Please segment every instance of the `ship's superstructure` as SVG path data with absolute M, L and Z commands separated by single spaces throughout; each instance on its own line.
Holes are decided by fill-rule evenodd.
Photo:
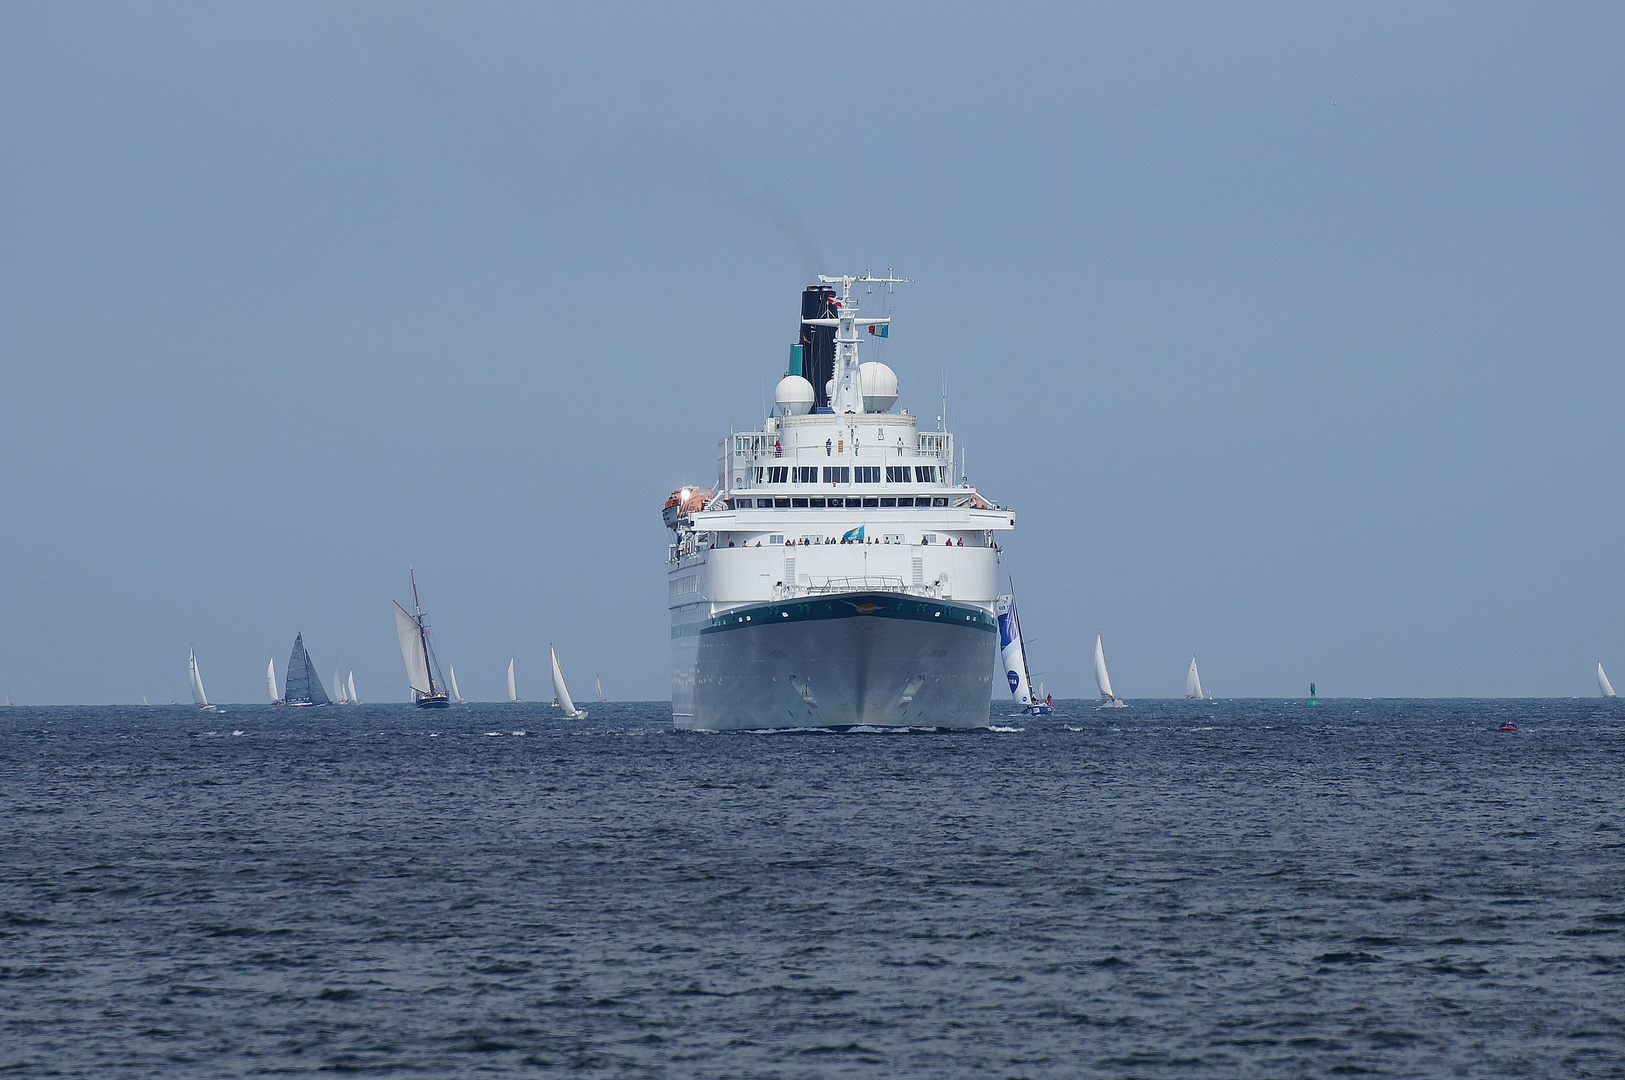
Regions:
M 889 319 L 862 316 L 852 296 L 853 284 L 892 286 L 906 279 L 867 276 L 823 277 L 803 293 L 800 341 L 791 348 L 790 370 L 776 388 L 774 413 L 759 430 L 731 433 L 719 448 L 717 487 L 673 491 L 663 516 L 675 535 L 668 552 L 674 722 L 678 727 L 716 730 L 783 727 L 920 726 L 987 727 L 997 638 L 998 533 L 1014 528 L 1015 514 L 971 489 L 954 464 L 953 435 L 941 427 L 922 431 L 910 411 L 891 412 L 899 394 L 896 377 L 884 363 L 859 363 L 860 341 L 889 336 Z

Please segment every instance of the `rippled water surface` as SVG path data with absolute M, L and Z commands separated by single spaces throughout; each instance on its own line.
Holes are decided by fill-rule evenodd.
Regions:
M 1625 1075 L 1624 711 L 1616 701 L 1239 703 L 1140 702 L 1116 711 L 1068 701 L 1053 718 L 1020 720 L 996 704 L 994 732 L 699 735 L 673 732 L 665 704 L 597 705 L 578 723 L 542 705 L 480 705 L 431 715 L 392 705 L 290 711 L 242 705 L 212 716 L 181 708 L 0 709 L 0 1074 L 201 1077 L 345 1071 L 424 1075 L 1186 1077 Z

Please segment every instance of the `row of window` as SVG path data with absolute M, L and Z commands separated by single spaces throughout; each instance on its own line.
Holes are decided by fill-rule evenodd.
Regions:
M 780 484 L 793 482 L 800 484 L 829 483 L 833 484 L 866 483 L 881 483 L 882 467 L 878 466 L 782 466 L 769 466 L 754 468 L 755 484 Z M 927 483 L 946 482 L 946 466 L 908 466 L 884 466 L 885 483 Z
M 733 501 L 736 509 L 751 508 L 754 501 L 754 508 L 838 508 L 945 507 L 949 505 L 949 498 L 941 496 L 897 497 L 820 497 L 804 497 L 738 498 Z

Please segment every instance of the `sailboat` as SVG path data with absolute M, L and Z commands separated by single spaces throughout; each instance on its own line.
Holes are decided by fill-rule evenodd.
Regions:
M 189 679 L 194 700 L 194 704 L 207 712 L 217 712 L 217 708 L 208 702 L 201 677 L 198 664 L 195 657 L 195 650 L 189 649 Z
M 467 702 L 461 695 L 456 682 L 454 666 L 448 666 L 449 679 L 450 683 L 452 700 L 460 704 Z
M 1193 656 L 1187 675 L 1185 696 L 1187 700 L 1192 699 L 1200 701 L 1204 697 L 1200 682 L 1197 665 L 1196 658 Z
M 1006 677 L 1013 695 L 1023 706 L 1022 713 L 1026 715 L 1047 715 L 1053 712 L 1052 703 L 1034 696 L 1013 594 L 996 598 L 995 607 L 1002 658 Z
M 414 571 L 410 571 L 416 615 L 410 614 L 396 602 L 394 606 L 399 642 L 414 702 L 419 708 L 446 708 L 449 704 L 449 697 L 445 689 L 436 685 L 432 668 L 439 668 L 428 642 L 429 632 L 418 596 Z
M 584 710 L 577 710 L 569 694 L 563 677 L 556 650 L 550 646 L 550 651 L 552 655 L 552 674 L 555 696 L 566 717 L 572 719 L 587 719 L 588 713 Z
M 270 704 L 279 705 L 284 704 L 278 692 L 275 672 L 274 657 L 268 661 L 267 676 Z
M 347 700 L 349 704 L 359 704 L 359 700 L 356 694 L 352 671 L 348 672 L 347 691 Z
M 509 667 L 507 671 L 507 680 L 508 698 L 510 702 L 518 703 L 521 699 L 517 696 L 514 666 L 514 661 L 511 657 Z
M 296 637 L 287 670 L 282 698 L 279 704 L 290 706 L 319 706 L 331 703 L 320 681 L 313 664 L 303 644 L 301 632 Z
M 605 700 L 603 693 L 601 683 L 601 678 L 595 673 L 595 685 L 596 689 L 597 699 L 602 704 Z
M 1612 698 L 1617 696 L 1608 679 L 1600 661 L 1597 666 L 1597 676 L 1602 697 L 1607 698 Z
M 1112 690 L 1105 659 L 1101 634 L 1097 631 L 1097 639 L 1094 656 L 1094 666 L 1097 683 L 1103 704 L 1099 707 L 1126 707 L 1127 703 L 1115 696 Z
M 340 669 L 335 665 L 333 681 L 334 681 L 336 695 L 335 704 L 343 705 L 350 704 L 344 681 L 340 673 Z

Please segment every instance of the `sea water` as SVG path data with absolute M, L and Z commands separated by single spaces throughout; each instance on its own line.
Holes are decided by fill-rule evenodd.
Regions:
M 0 709 L 0 1075 L 128 1077 L 292 1076 L 339 1071 L 402 1076 L 897 1077 L 1625 1076 L 1625 708 L 1617 701 L 1375 701 L 1136 701 L 1124 710 L 1064 701 L 1050 718 L 1025 718 L 996 703 L 994 731 L 704 734 L 673 731 L 666 704 L 593 704 L 579 722 L 541 705 L 475 705 L 438 712 L 374 705 L 317 709 L 65 708 Z

